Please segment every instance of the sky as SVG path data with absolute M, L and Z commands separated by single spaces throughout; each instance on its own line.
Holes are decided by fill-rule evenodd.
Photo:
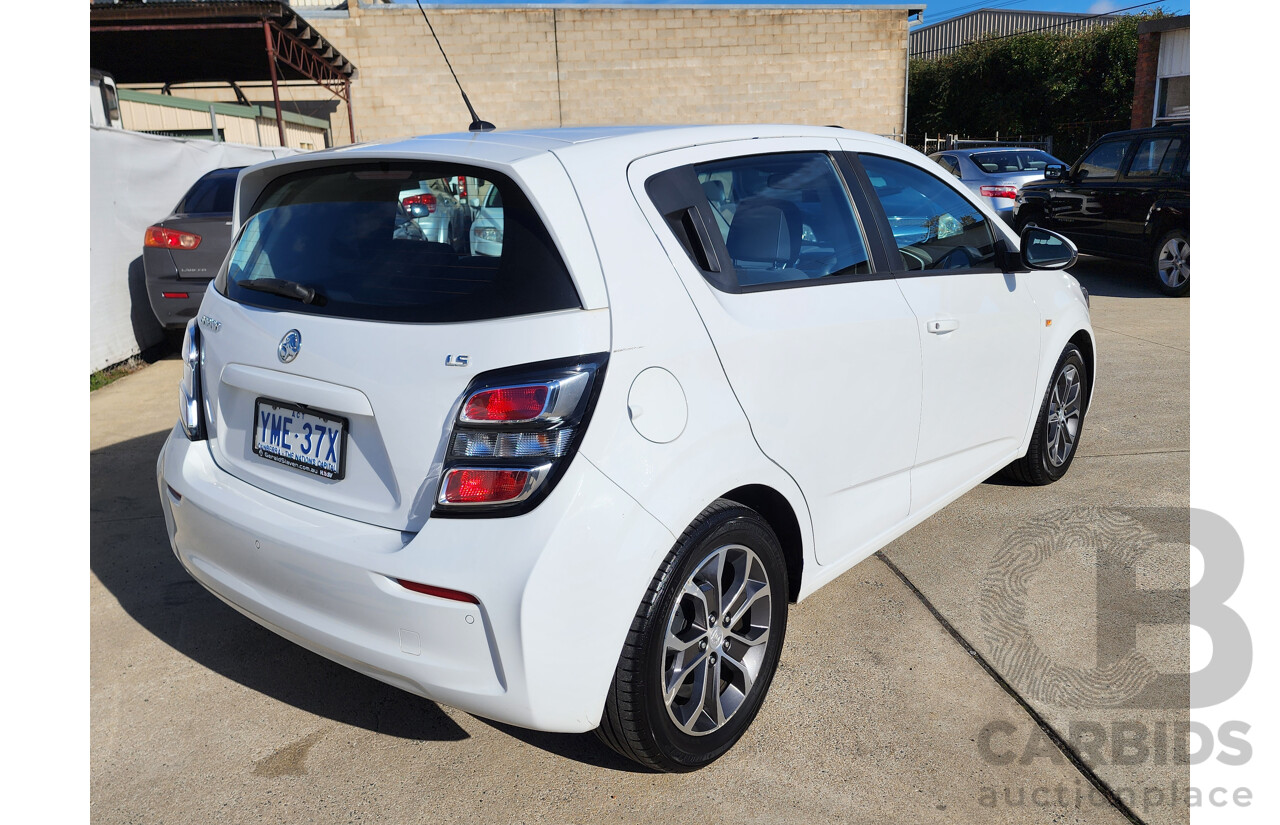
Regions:
M 1142 0 L 984 0 L 921 0 L 925 8 L 924 23 L 935 23 L 957 15 L 984 8 L 1007 8 L 1011 10 L 1046 11 L 1058 11 L 1082 13 L 1106 13 L 1138 4 Z M 843 5 L 856 4 L 860 0 L 538 0 L 538 5 L 551 4 L 572 5 L 593 2 L 628 4 L 644 4 L 667 3 L 679 5 L 748 5 L 752 4 L 771 5 L 819 5 L 826 4 Z M 1189 0 L 1164 0 L 1147 4 L 1142 8 L 1132 10 L 1135 14 L 1156 6 L 1162 6 L 1167 13 L 1182 14 L 1189 10 Z M 428 2 L 459 4 L 469 3 L 488 4 L 507 2 L 534 2 L 534 0 L 424 0 L 424 6 Z M 906 3 L 911 0 L 890 0 L 894 4 Z M 412 3 L 416 0 L 396 0 L 402 3 Z

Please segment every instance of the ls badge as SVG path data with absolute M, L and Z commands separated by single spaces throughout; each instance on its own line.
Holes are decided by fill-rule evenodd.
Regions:
M 464 367 L 468 366 L 469 359 L 469 355 L 447 355 L 445 362 L 445 366 Z

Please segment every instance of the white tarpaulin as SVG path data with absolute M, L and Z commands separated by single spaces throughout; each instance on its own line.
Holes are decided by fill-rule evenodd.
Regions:
M 249 165 L 282 156 L 296 154 L 296 150 L 154 136 L 125 130 L 91 126 L 90 147 L 90 312 L 90 373 L 122 361 L 161 341 L 164 334 L 150 307 L 145 291 L 141 254 L 145 228 L 167 217 L 191 185 L 203 174 L 217 168 Z

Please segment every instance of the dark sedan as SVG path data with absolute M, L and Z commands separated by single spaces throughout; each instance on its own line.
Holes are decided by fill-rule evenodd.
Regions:
M 163 326 L 170 329 L 180 329 L 196 314 L 207 286 L 222 264 L 232 241 L 232 211 L 236 179 L 241 167 L 212 170 L 195 182 L 168 217 L 147 229 L 144 238 L 143 261 L 147 292 L 154 313 Z

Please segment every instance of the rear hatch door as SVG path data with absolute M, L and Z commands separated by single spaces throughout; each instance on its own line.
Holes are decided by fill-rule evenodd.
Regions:
M 249 483 L 306 506 L 393 529 L 415 531 L 426 521 L 436 495 L 447 439 L 468 385 L 479 373 L 498 368 L 609 351 L 608 308 L 585 309 L 565 260 L 595 255 L 592 248 L 564 256 L 542 215 L 512 178 L 495 171 L 449 163 L 405 162 L 298 168 L 265 186 L 201 311 L 210 319 L 204 334 L 205 409 L 213 457 L 223 469 Z M 465 174 L 472 192 L 500 185 L 510 216 L 497 256 L 472 256 L 423 237 L 403 207 L 400 192 Z M 558 214 L 586 225 L 579 205 L 560 201 Z M 309 302 L 278 293 L 296 289 L 315 290 Z

